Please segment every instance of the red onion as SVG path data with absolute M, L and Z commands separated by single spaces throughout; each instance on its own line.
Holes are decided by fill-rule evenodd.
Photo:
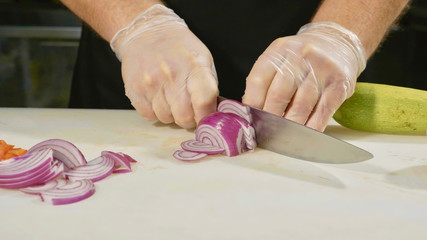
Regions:
M 131 163 L 134 162 L 135 162 L 135 160 L 129 156 L 123 153 L 117 153 L 109 151 L 102 151 L 100 155 L 104 157 L 113 160 L 114 164 L 114 168 L 113 173 L 126 173 L 131 171 Z
M 41 183 L 45 183 L 55 179 L 61 176 L 64 172 L 64 164 L 61 162 L 57 160 L 53 160 L 51 164 L 50 173 L 47 175 L 46 175 L 41 179 L 40 180 Z
M 49 139 L 51 140 L 46 140 L 39 143 L 29 149 L 28 153 L 39 151 L 39 150 L 48 148 L 53 150 L 53 157 L 61 161 L 65 164 L 66 169 L 71 169 L 75 167 L 81 166 L 86 164 L 87 162 L 80 150 L 73 144 L 67 141 L 60 139 Z
M 44 149 L 44 150 L 31 154 L 26 153 L 25 155 L 15 158 L 13 158 L 0 162 L 0 188 L 20 188 L 30 186 L 39 183 L 44 177 L 50 173 L 51 162 L 53 158 L 52 155 L 52 150 L 48 149 Z
M 250 111 L 248 107 L 237 101 L 230 99 L 229 99 L 221 101 L 218 105 L 217 110 L 219 112 L 229 113 L 233 113 L 245 119 L 247 123 L 251 123 L 252 121 Z
M 103 156 L 94 159 L 90 161 L 85 165 L 77 167 L 71 170 L 65 172 L 65 176 L 69 179 L 75 181 L 73 180 L 77 180 L 88 179 L 94 182 L 101 180 L 109 176 L 113 172 L 114 164 L 114 160 Z
M 176 159 L 188 161 L 193 161 L 198 160 L 208 155 L 204 153 L 201 153 L 193 152 L 182 150 L 176 150 L 173 155 Z
M 224 149 L 227 156 L 234 156 L 239 154 L 243 152 L 245 147 L 245 142 L 244 131 L 240 122 L 245 120 L 239 116 L 232 113 L 227 113 L 217 112 L 206 117 L 200 121 L 195 133 L 196 135 L 196 140 L 204 143 L 208 143 L 214 146 Z
M 195 140 L 188 140 L 181 143 L 181 145 L 182 149 L 187 151 L 199 153 L 214 154 L 219 154 L 224 152 L 225 151 L 224 148 L 207 143 Z
M 88 162 L 78 148 L 70 142 L 59 139 L 51 139 L 39 143 L 32 147 L 26 154 L 0 162 L 0 188 L 19 188 L 23 192 L 30 194 L 37 194 L 41 196 L 42 200 L 46 200 L 54 205 L 71 203 L 85 199 L 91 196 L 94 192 L 94 186 L 93 182 L 99 181 L 107 177 L 113 173 L 125 173 L 131 171 L 131 163 L 137 162 L 131 157 L 123 153 L 117 153 L 109 151 L 102 151 L 100 156 Z
M 55 187 L 59 187 L 63 186 L 67 184 L 67 180 L 63 179 L 57 179 L 53 180 L 43 184 L 35 185 L 28 187 L 19 189 L 23 192 L 30 194 L 39 194 L 44 191 L 55 188 Z
M 61 186 L 57 186 L 51 189 L 46 190 L 40 192 L 40 196 L 42 201 L 46 201 L 50 202 L 54 205 L 68 204 L 80 201 L 85 199 L 91 196 L 95 191 L 95 187 L 92 181 L 87 179 L 78 180 L 69 182 L 65 185 Z
M 174 157 L 180 160 L 187 160 L 191 161 L 200 159 L 206 155 L 223 153 L 228 156 L 235 156 L 249 150 L 253 150 L 256 146 L 255 135 L 255 130 L 250 124 L 251 117 L 248 108 L 239 102 L 232 100 L 223 100 L 218 107 L 218 111 L 207 116 L 200 121 L 195 131 L 196 139 L 185 141 L 181 144 L 183 150 L 179 150 L 174 153 Z

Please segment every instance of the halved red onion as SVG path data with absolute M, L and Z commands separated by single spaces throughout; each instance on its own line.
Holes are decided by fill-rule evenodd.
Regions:
M 77 167 L 71 170 L 65 171 L 65 176 L 69 179 L 73 181 L 77 180 L 88 179 L 94 182 L 96 182 L 105 178 L 112 174 L 115 163 L 113 159 L 104 156 L 100 156 L 90 161 L 85 165 Z
M 87 162 L 84 156 L 78 148 L 72 143 L 62 139 L 51 139 L 40 142 L 29 149 L 27 153 L 32 153 L 38 151 L 42 149 L 53 149 L 53 157 L 61 161 L 65 164 L 65 169 L 72 169 L 79 166 L 85 165 Z
M 67 182 L 67 184 L 62 186 L 56 187 L 43 191 L 39 192 L 42 201 L 48 201 L 54 205 L 58 205 L 74 203 L 88 198 L 88 197 L 92 196 L 95 191 L 95 187 L 92 181 L 87 179 L 80 180 L 72 181 Z
M 195 133 L 197 141 L 214 145 L 224 149 L 227 156 L 234 156 L 242 153 L 245 149 L 245 143 L 244 132 L 240 123 L 242 121 L 247 121 L 236 114 L 230 113 L 216 112 L 204 118 L 200 121 Z
M 178 150 L 174 152 L 173 156 L 177 159 L 187 161 L 193 161 L 198 160 L 208 155 L 205 153 L 201 153 L 193 152 L 182 150 Z
M 188 140 L 181 143 L 181 145 L 182 149 L 188 151 L 200 153 L 213 154 L 219 154 L 224 152 L 225 151 L 223 148 L 207 143 L 195 140 Z
M 251 118 L 248 107 L 234 100 L 223 100 L 218 106 L 218 111 L 207 116 L 200 121 L 195 131 L 196 139 L 182 142 L 181 146 L 184 151 L 179 150 L 174 153 L 174 157 L 181 160 L 191 160 L 203 158 L 203 155 L 192 154 L 188 152 L 193 152 L 203 154 L 213 154 L 224 153 L 228 156 L 235 156 L 249 150 L 250 151 L 256 148 L 255 130 L 251 125 Z

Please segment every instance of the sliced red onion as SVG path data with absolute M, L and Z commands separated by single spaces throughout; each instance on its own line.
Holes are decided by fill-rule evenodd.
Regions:
M 77 167 L 71 170 L 65 171 L 65 176 L 69 179 L 74 181 L 77 180 L 88 179 L 96 182 L 105 178 L 112 174 L 115 163 L 114 159 L 103 156 L 94 159 L 90 161 L 85 165 Z
M 46 168 L 41 171 L 31 175 L 25 178 L 16 179 L 12 179 L 12 181 L 8 182 L 0 183 L 0 187 L 2 188 L 15 189 L 30 186 L 34 184 L 38 184 L 40 181 L 40 179 L 47 175 L 49 172 L 49 168 Z
M 186 151 L 182 150 L 178 150 L 174 152 L 173 156 L 177 159 L 187 161 L 193 161 L 198 160 L 208 155 L 205 153 L 201 153 Z
M 101 156 L 112 159 L 114 162 L 114 169 L 113 173 L 124 173 L 131 172 L 131 162 L 136 162 L 136 160 L 135 160 L 128 155 L 127 155 L 123 153 L 117 153 L 109 151 L 102 151 L 101 154 Z
M 94 182 L 98 181 L 105 178 L 114 172 L 123 173 L 131 171 L 131 163 L 137 161 L 131 157 L 123 153 L 116 153 L 108 151 L 103 151 L 99 157 L 87 162 L 83 155 L 77 147 L 69 142 L 59 139 L 50 139 L 37 144 L 33 147 L 24 155 L 6 160 L 0 162 L 0 188 L 20 188 L 22 192 L 33 194 L 39 194 L 42 199 L 50 202 L 55 205 L 72 203 L 90 197 L 94 192 Z M 64 175 L 72 181 L 63 180 Z
M 239 122 L 242 126 L 242 128 L 244 135 L 246 146 L 246 147 L 248 150 L 252 150 L 256 148 L 257 143 L 256 142 L 255 133 L 255 129 L 250 125 L 246 123 L 248 122 L 240 122 L 239 120 Z
M 207 143 L 202 142 L 195 140 L 188 140 L 181 143 L 181 145 L 182 149 L 188 151 L 200 153 L 213 154 L 219 154 L 224 152 L 225 151 L 224 149 L 214 145 Z
M 13 158 L 0 162 L 0 178 L 8 178 L 15 177 L 24 176 L 32 172 L 37 171 L 37 169 L 49 164 L 52 159 L 52 150 L 47 149 L 47 150 L 42 151 L 32 154 L 26 154 L 17 158 Z
M 50 171 L 50 164 L 48 163 L 46 164 L 44 164 L 39 168 L 31 172 L 30 172 L 26 175 L 19 176 L 13 177 L 7 177 L 0 178 L 0 187 L 2 183 L 3 184 L 17 183 L 24 182 L 31 179 L 35 178 L 35 179 L 39 180 L 43 178 L 43 176 L 47 175 Z
M 196 140 L 190 140 L 182 142 L 181 146 L 184 151 L 179 150 L 174 153 L 174 157 L 181 160 L 193 160 L 202 158 L 206 154 L 216 154 L 223 153 L 228 156 L 235 156 L 249 150 L 250 151 L 256 148 L 255 130 L 251 125 L 251 118 L 248 107 L 234 100 L 223 100 L 218 106 L 218 112 L 210 114 L 201 120 L 195 131 Z M 199 153 L 203 155 L 193 154 L 195 153 Z
M 242 129 L 240 122 L 245 120 L 239 116 L 231 113 L 216 112 L 204 118 L 200 121 L 195 133 L 197 141 L 214 145 L 224 149 L 227 156 L 234 156 L 240 154 L 244 151 L 245 142 L 244 133 Z
M 18 158 L 12 158 L 5 161 L 0 162 L 0 188 L 20 188 L 30 186 L 39 183 L 41 179 L 45 176 L 50 173 L 51 162 L 53 157 L 52 154 L 52 150 L 48 149 L 32 154 L 27 154 Z
M 61 187 L 67 184 L 67 180 L 63 179 L 57 179 L 45 183 L 31 186 L 25 188 L 21 188 L 20 190 L 25 193 L 30 194 L 39 194 L 44 191 L 46 191 L 52 189 L 56 187 Z
M 221 101 L 218 105 L 217 110 L 219 112 L 229 113 L 233 113 L 243 118 L 249 123 L 253 122 L 252 121 L 250 112 L 249 107 L 248 107 L 241 103 L 237 101 L 230 99 L 229 99 Z
M 46 175 L 42 178 L 40 180 L 41 183 L 45 183 L 53 180 L 61 176 L 64 172 L 64 164 L 61 162 L 57 160 L 53 160 L 52 163 L 50 170 L 50 173 Z
M 79 149 L 72 143 L 65 140 L 59 139 L 48 139 L 50 140 L 43 141 L 35 145 L 29 149 L 27 153 L 32 153 L 38 151 L 42 149 L 53 149 L 53 157 L 61 161 L 65 164 L 65 169 L 72 169 L 79 166 L 85 165 L 87 162 L 85 158 Z
M 54 205 L 58 205 L 74 203 L 88 198 L 88 197 L 92 196 L 95 191 L 95 187 L 92 181 L 87 179 L 78 180 L 69 182 L 66 185 L 57 187 L 40 192 L 40 196 L 42 201 L 46 201 L 51 203 Z
M 116 154 L 127 160 L 128 162 L 132 163 L 136 163 L 137 161 L 128 155 L 121 152 L 116 152 L 118 153 L 114 153 Z M 107 150 L 106 152 L 108 152 Z

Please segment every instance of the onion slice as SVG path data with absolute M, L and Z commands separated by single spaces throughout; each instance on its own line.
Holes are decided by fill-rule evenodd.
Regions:
M 113 159 L 101 156 L 90 161 L 85 165 L 77 167 L 71 170 L 65 171 L 65 176 L 69 179 L 74 181 L 79 180 L 88 179 L 96 182 L 105 178 L 112 174 L 115 163 Z
M 30 186 L 39 183 L 42 178 L 50 173 L 51 162 L 53 158 L 52 154 L 52 150 L 48 149 L 32 154 L 26 154 L 17 158 L 13 158 L 0 162 L 0 188 L 20 188 Z
M 185 161 L 193 161 L 198 160 L 208 155 L 205 153 L 201 153 L 193 152 L 182 150 L 178 150 L 174 152 L 173 156 L 177 159 Z
M 65 185 L 61 186 L 57 186 L 53 188 L 40 192 L 40 196 L 42 201 L 46 201 L 51 203 L 54 205 L 58 205 L 74 203 L 88 198 L 88 197 L 92 196 L 95 191 L 95 187 L 92 181 L 87 179 L 78 180 L 69 182 Z
M 248 123 L 252 122 L 251 114 L 250 113 L 249 107 L 237 101 L 230 99 L 229 99 L 221 101 L 218 105 L 217 110 L 219 112 L 228 113 L 232 113 L 237 115 L 245 119 Z
M 50 173 L 46 175 L 42 178 L 40 180 L 41 183 L 45 183 L 53 180 L 61 176 L 64 172 L 64 164 L 61 162 L 57 160 L 53 160 L 51 164 Z
M 101 156 L 111 159 L 114 161 L 114 168 L 113 173 L 124 173 L 131 172 L 131 163 L 137 161 L 130 157 L 130 156 L 120 152 L 117 153 L 109 151 L 102 151 L 101 154 Z
M 131 157 L 123 153 L 118 153 L 107 151 L 103 151 L 99 157 L 87 162 L 80 150 L 73 144 L 67 141 L 59 139 L 51 139 L 39 143 L 28 150 L 26 154 L 0 162 L 0 188 L 15 188 L 20 189 L 24 193 L 40 195 L 41 199 L 56 205 L 73 203 L 90 197 L 95 192 L 93 182 L 99 181 L 107 177 L 113 173 L 125 173 L 131 171 L 131 164 L 137 161 Z
M 27 153 L 32 153 L 44 149 L 53 149 L 53 157 L 61 161 L 65 164 L 65 169 L 72 169 L 79 166 L 85 165 L 87 162 L 84 156 L 78 148 L 72 143 L 65 140 L 59 139 L 51 139 L 40 142 L 29 149 Z
M 188 140 L 181 143 L 181 145 L 182 149 L 188 151 L 200 153 L 213 154 L 219 154 L 224 152 L 225 151 L 224 148 L 207 143 L 198 141 L 196 140 Z
M 57 179 L 48 182 L 44 184 L 35 185 L 24 188 L 21 188 L 20 191 L 21 191 L 28 194 L 39 194 L 44 191 L 46 191 L 52 189 L 56 187 L 61 187 L 67 184 L 67 180 L 63 179 Z
M 26 154 L 17 158 L 13 158 L 0 162 L 0 178 L 9 178 L 23 176 L 35 171 L 39 168 L 43 167 L 44 165 L 49 164 L 52 159 L 52 150 L 47 149 L 33 154 Z

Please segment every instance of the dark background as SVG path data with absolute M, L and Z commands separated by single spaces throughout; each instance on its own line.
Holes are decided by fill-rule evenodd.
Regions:
M 30 40 L 29 53 L 31 60 L 31 70 L 32 84 L 31 89 L 22 82 L 22 66 L 19 62 L 21 57 L 16 49 L 19 44 L 19 39 L 4 38 L 0 37 L 0 107 L 23 107 L 27 106 L 46 107 L 66 107 L 68 103 L 68 93 L 78 45 L 78 41 L 74 41 L 73 45 L 56 48 L 49 47 L 53 40 L 45 39 Z M 360 76 L 358 81 L 381 83 L 427 90 L 427 0 L 413 0 L 411 6 L 391 29 L 390 33 L 377 51 L 369 61 L 366 69 Z M 51 0 L 24 1 L 0 0 L 0 26 L 80 26 L 82 22 L 57 1 Z M 32 101 L 25 100 L 30 91 L 43 93 L 41 94 L 33 94 L 32 99 L 45 98 L 32 106 Z
M 412 1 L 412 6 L 391 29 L 390 33 L 375 54 L 369 61 L 366 69 L 360 76 L 358 81 L 376 82 L 381 83 L 415 88 L 420 89 L 427 90 L 427 1 L 425 0 Z

